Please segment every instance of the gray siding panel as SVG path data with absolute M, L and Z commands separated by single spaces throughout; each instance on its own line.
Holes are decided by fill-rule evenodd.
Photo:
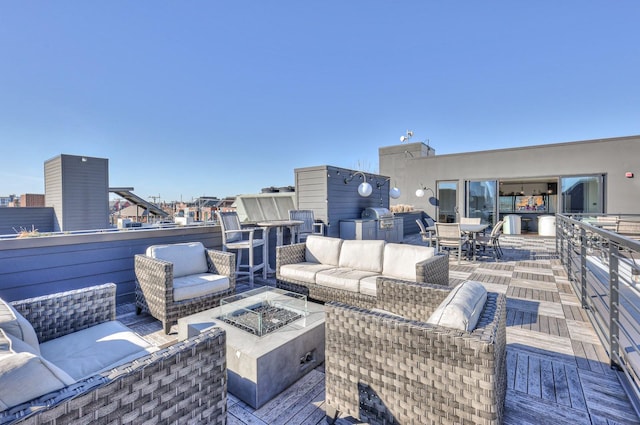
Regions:
M 382 189 L 378 189 L 376 183 L 383 183 L 387 177 L 366 172 L 367 180 L 373 187 L 373 193 L 368 197 L 364 198 L 359 195 L 357 190 L 362 180 L 359 174 L 345 184 L 345 179 L 357 171 L 325 165 L 314 167 L 296 169 L 296 191 L 298 209 L 312 209 L 316 218 L 321 220 L 325 223 L 327 236 L 340 237 L 340 220 L 360 218 L 363 210 L 368 207 L 389 207 L 388 184 Z
M 128 231 L 3 240 L 0 244 L 0 297 L 9 300 L 15 300 L 98 284 L 110 282 L 116 283 L 118 299 L 132 301 L 135 283 L 134 264 L 134 255 L 145 251 L 148 246 L 155 244 L 200 241 L 208 248 L 221 249 L 221 238 L 219 226 L 204 226 L 202 227 Z
M 41 233 L 46 232 L 54 232 L 54 213 L 53 208 L 29 207 L 22 207 L 20 208 L 0 208 L 0 235 L 12 235 L 18 233 L 22 230 L 31 231 L 34 229 Z
M 109 224 L 108 191 L 108 159 L 68 155 L 61 155 L 45 162 L 45 204 L 54 208 L 56 216 L 56 231 L 68 231 L 107 228 Z

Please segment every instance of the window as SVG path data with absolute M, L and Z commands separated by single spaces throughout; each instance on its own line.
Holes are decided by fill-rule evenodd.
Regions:
M 561 185 L 562 207 L 564 213 L 604 213 L 603 205 L 604 195 L 604 175 L 592 175 L 587 176 L 561 177 Z

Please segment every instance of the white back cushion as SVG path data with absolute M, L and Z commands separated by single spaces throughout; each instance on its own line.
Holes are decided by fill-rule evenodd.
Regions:
M 10 334 L 30 345 L 31 345 L 37 354 L 40 352 L 38 338 L 31 324 L 9 303 L 1 299 L 0 300 L 0 328 L 4 330 L 8 334 Z
M 435 248 L 415 245 L 403 244 L 387 243 L 384 249 L 383 275 L 405 280 L 416 281 L 416 263 L 433 257 L 435 252 Z
M 205 255 L 205 246 L 200 242 L 191 242 L 189 243 L 182 243 L 162 245 L 154 245 L 147 248 L 146 255 L 150 257 L 159 259 L 173 263 L 173 273 L 174 277 L 179 277 L 201 273 L 207 273 L 208 267 Z
M 339 267 L 349 268 L 364 271 L 368 271 L 378 273 L 382 272 L 385 240 L 345 240 L 340 251 L 339 263 Z
M 5 410 L 48 393 L 62 388 L 75 382 L 66 372 L 34 353 L 33 348 L 18 338 L 0 329 L 0 410 Z
M 305 245 L 305 259 L 307 262 L 324 264 L 328 265 L 337 266 L 340 252 L 343 241 L 342 239 L 322 236 L 311 235 L 307 237 Z
M 479 282 L 473 281 L 465 281 L 454 288 L 440 305 L 429 318 L 426 323 L 467 331 L 474 330 L 487 298 L 487 292 L 483 285 Z

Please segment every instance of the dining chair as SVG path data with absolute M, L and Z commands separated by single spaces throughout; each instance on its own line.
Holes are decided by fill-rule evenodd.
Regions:
M 475 240 L 476 246 L 483 249 L 483 253 L 487 248 L 491 248 L 495 259 L 497 261 L 501 258 L 503 254 L 501 248 L 499 244 L 499 238 L 502 233 L 502 227 L 505 221 L 501 220 L 493 227 L 491 232 L 489 236 L 483 235 L 478 235 Z
M 424 218 L 425 224 L 426 222 L 427 227 L 435 227 L 435 221 L 430 217 L 428 216 Z
M 254 248 L 261 247 L 266 243 L 264 237 L 265 233 L 264 229 L 257 227 L 243 227 L 236 212 L 221 212 L 216 212 L 221 227 L 223 251 L 231 250 L 237 252 L 236 272 L 236 276 L 248 276 L 250 285 L 252 288 L 254 283 L 254 273 L 263 269 L 266 263 L 266 259 L 262 257 L 262 262 L 255 265 L 254 254 Z M 248 264 L 242 264 L 242 251 L 248 251 Z M 260 238 L 256 237 L 255 232 L 260 232 Z
M 304 222 L 297 228 L 296 239 L 297 242 L 304 242 L 309 235 L 313 234 L 320 235 L 324 235 L 324 223 L 318 222 L 315 221 L 314 212 L 313 210 L 289 210 L 289 220 L 299 220 Z
M 428 243 L 428 246 L 432 246 L 433 244 L 436 240 L 435 236 L 433 232 L 428 230 L 427 229 L 420 219 L 416 219 L 416 222 L 419 227 L 422 240 L 424 242 Z
M 460 264 L 463 248 L 468 242 L 468 236 L 462 233 L 460 227 L 460 223 L 443 223 L 435 222 L 436 234 L 436 251 L 438 251 L 442 248 L 452 251 L 458 250 L 458 264 Z

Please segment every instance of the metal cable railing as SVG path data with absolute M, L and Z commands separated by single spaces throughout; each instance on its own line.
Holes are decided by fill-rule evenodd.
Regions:
M 636 411 L 640 411 L 640 241 L 633 235 L 620 235 L 603 223 L 611 223 L 585 214 L 562 215 L 558 213 L 556 221 L 556 248 L 563 265 L 581 303 L 591 321 L 609 356 L 611 367 L 621 371 L 623 384 L 634 404 Z M 640 216 L 628 216 L 632 220 L 640 220 Z

